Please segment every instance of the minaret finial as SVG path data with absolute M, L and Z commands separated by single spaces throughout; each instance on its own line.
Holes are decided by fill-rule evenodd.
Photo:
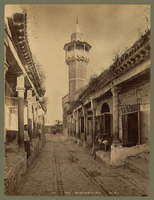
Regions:
M 79 21 L 77 16 L 76 21 L 76 32 L 79 33 L 81 32 L 79 26 Z

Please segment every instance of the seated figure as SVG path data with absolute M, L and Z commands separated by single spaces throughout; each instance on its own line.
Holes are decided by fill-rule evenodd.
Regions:
M 108 141 L 103 139 L 103 138 L 99 139 L 98 140 L 98 146 L 99 144 L 100 148 L 103 148 L 106 153 L 107 148 L 109 145 Z

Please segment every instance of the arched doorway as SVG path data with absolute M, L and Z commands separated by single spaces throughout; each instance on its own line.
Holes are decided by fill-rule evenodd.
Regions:
M 110 109 L 108 104 L 106 103 L 105 103 L 102 105 L 101 112 L 102 113 L 110 112 Z
M 100 123 L 100 137 L 108 141 L 110 146 L 112 143 L 113 138 L 112 137 L 112 114 L 110 112 L 110 108 L 108 104 L 109 103 L 103 103 L 101 108 Z

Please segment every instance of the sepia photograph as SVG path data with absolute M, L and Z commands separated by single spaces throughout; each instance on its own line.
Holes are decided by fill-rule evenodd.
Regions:
M 150 50 L 151 44 L 150 40 L 151 34 L 151 6 L 147 4 L 6 4 L 4 10 L 4 145 L 4 196 L 35 196 L 104 197 L 146 197 L 150 195 L 150 74 L 151 63 Z

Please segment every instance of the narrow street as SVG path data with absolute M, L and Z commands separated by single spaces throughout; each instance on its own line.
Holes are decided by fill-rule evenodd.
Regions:
M 93 156 L 91 156 L 89 150 L 85 150 L 81 147 L 66 139 L 65 136 L 58 134 L 55 135 L 51 134 L 46 134 L 46 142 L 40 154 L 33 165 L 29 170 L 20 183 L 11 195 L 24 196 L 66 196 L 133 196 L 141 196 L 147 194 L 148 182 L 147 178 L 147 184 L 144 177 L 140 174 L 133 174 L 133 172 L 124 171 L 125 177 L 119 171 L 119 170 L 105 164 L 98 159 L 94 160 Z M 131 175 L 132 172 L 132 177 L 133 181 L 126 175 Z

